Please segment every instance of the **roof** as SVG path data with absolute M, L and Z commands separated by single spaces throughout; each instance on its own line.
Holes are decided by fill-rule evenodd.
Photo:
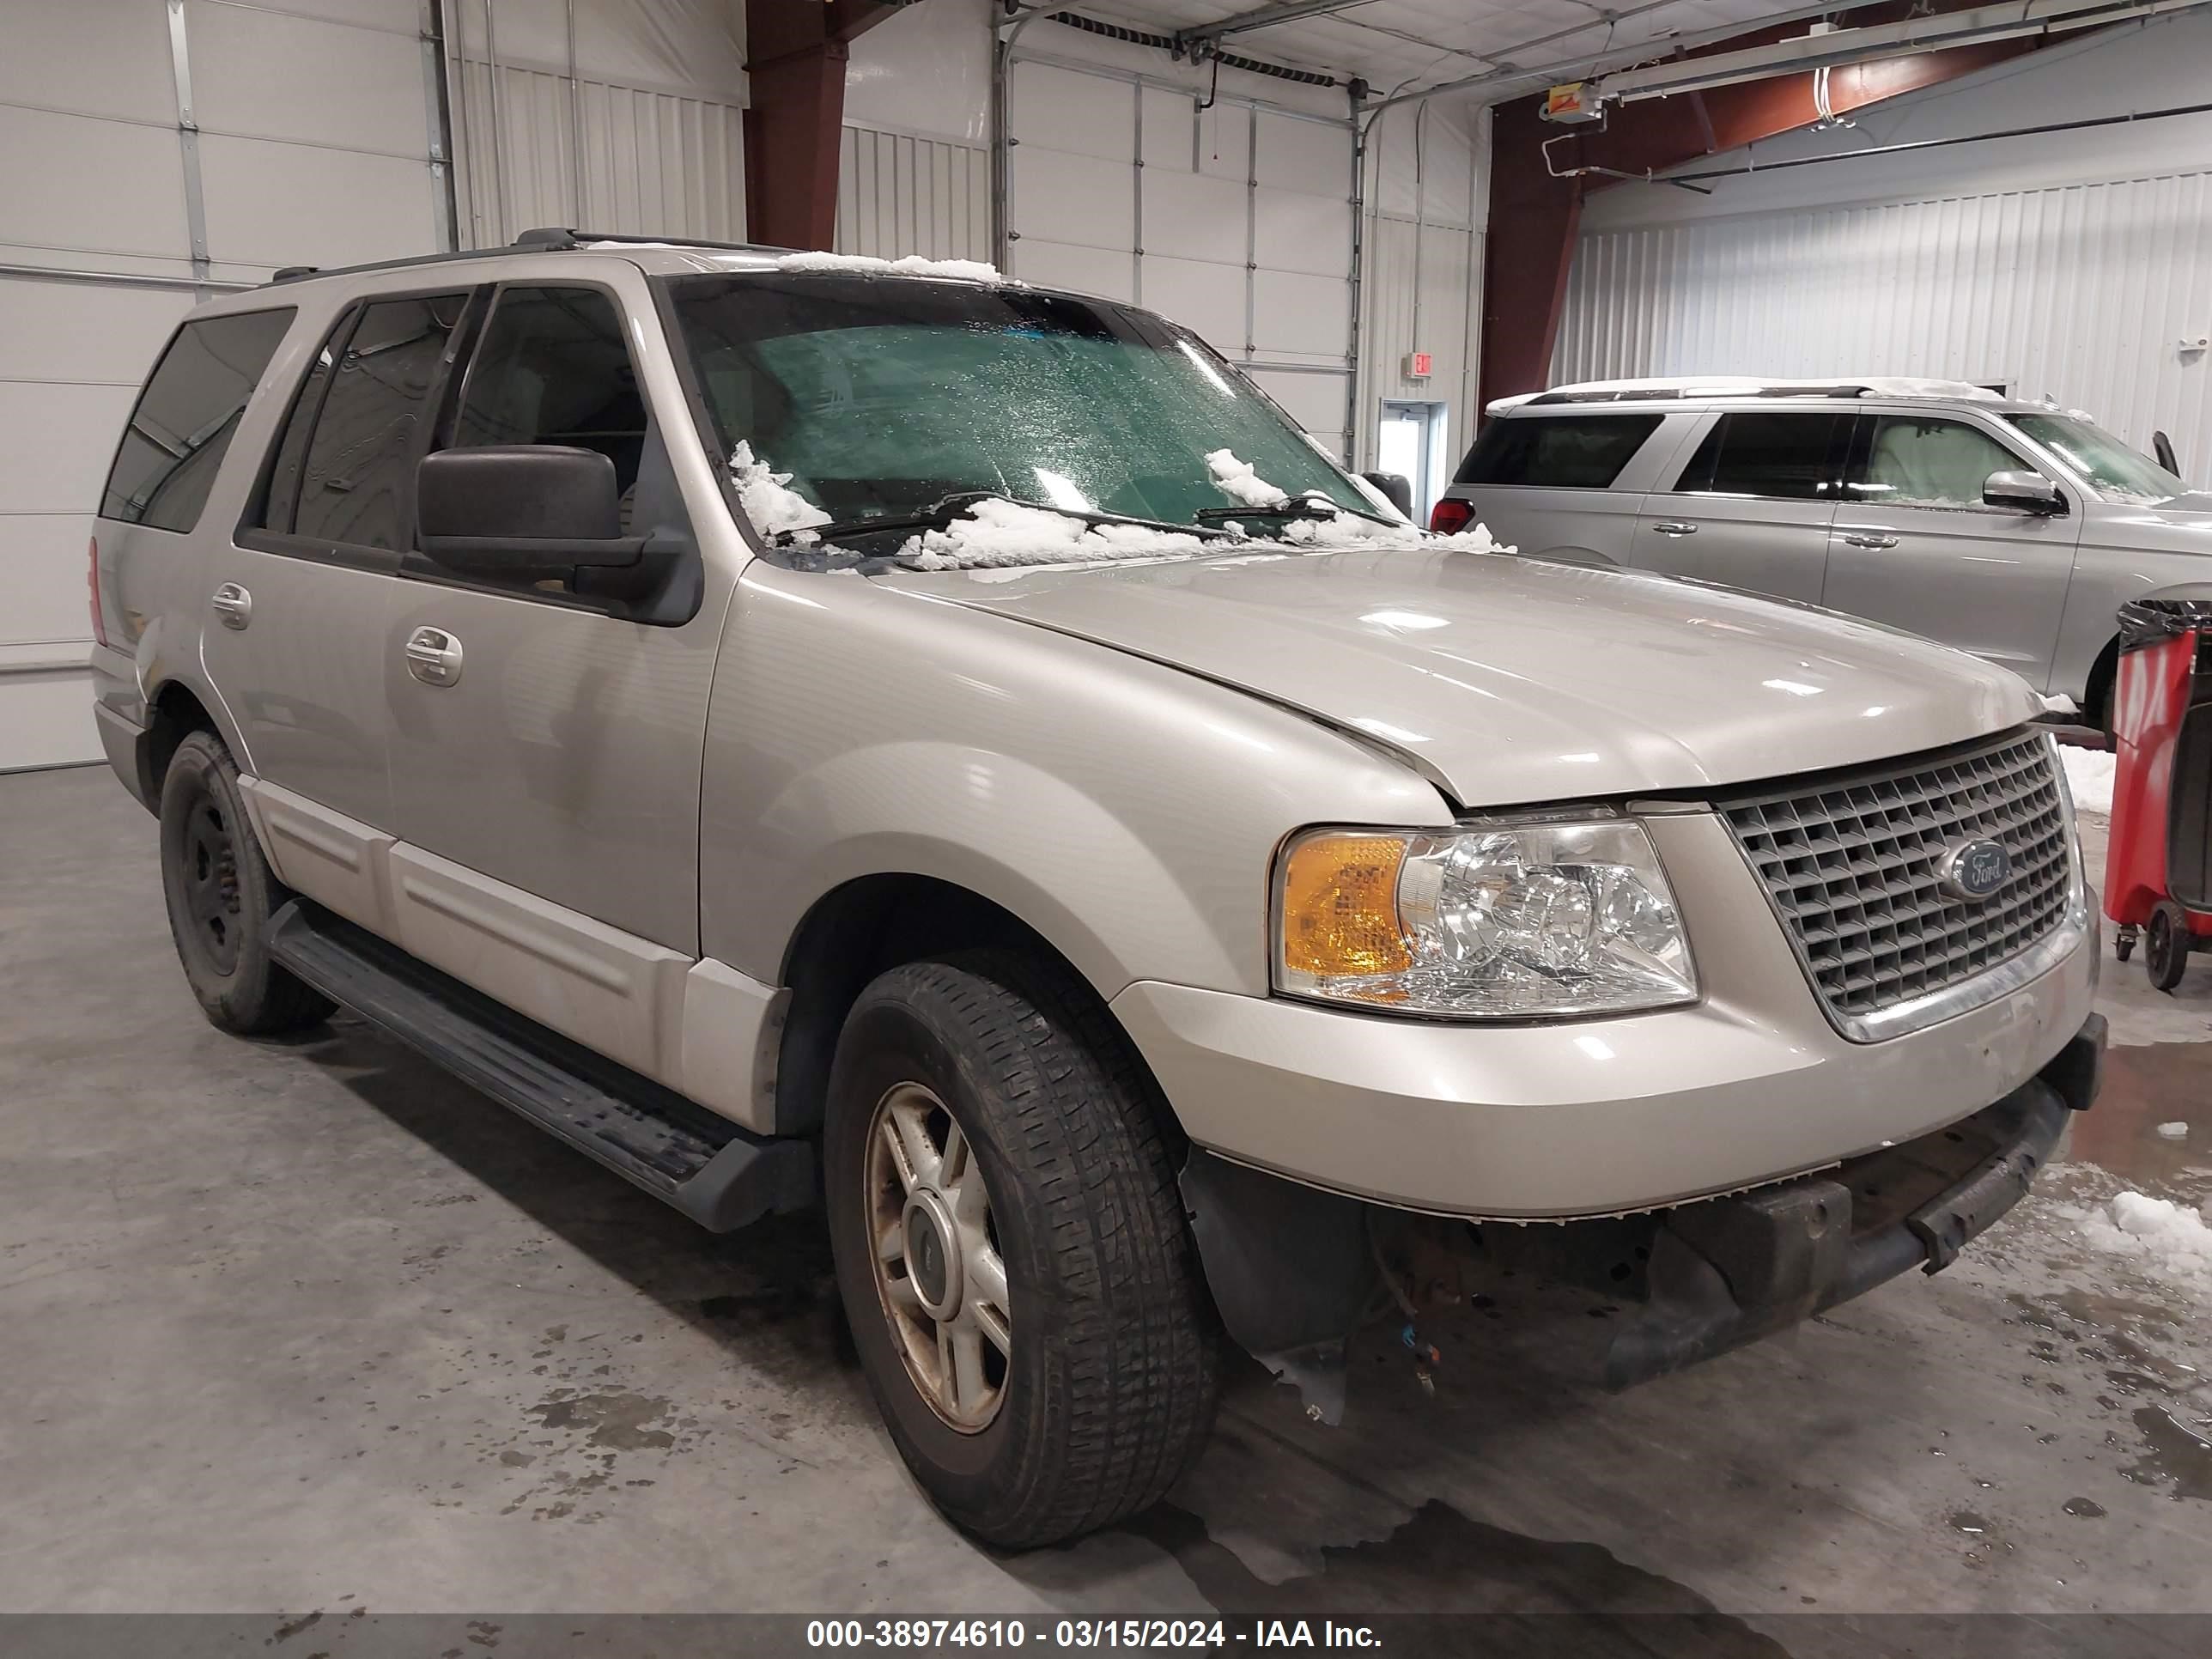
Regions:
M 1778 380 L 1739 376 L 1676 376 L 1584 382 L 1492 400 L 1486 411 L 1493 415 L 1520 407 L 1613 403 L 1684 402 L 1699 403 L 1758 398 L 1804 398 L 1901 399 L 2006 404 L 2014 401 L 1984 386 L 1956 380 L 1893 376 L 1808 377 Z

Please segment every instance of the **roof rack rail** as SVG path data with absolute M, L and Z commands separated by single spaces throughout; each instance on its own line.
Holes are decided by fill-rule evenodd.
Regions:
M 270 286 L 322 276 L 340 275 L 441 264 L 527 252 L 574 251 L 601 243 L 776 253 L 792 251 L 767 245 L 617 233 L 599 233 L 553 226 L 526 229 L 511 244 L 419 255 L 324 269 L 310 265 L 283 266 L 272 273 Z
M 1678 386 L 1598 389 L 1584 391 L 1568 389 L 1545 392 L 1529 400 L 1534 405 L 1584 404 L 1600 403 L 1626 403 L 1711 398 L 1853 398 L 1867 396 L 1870 389 L 1865 386 L 1830 383 L 1731 387 L 1688 381 Z

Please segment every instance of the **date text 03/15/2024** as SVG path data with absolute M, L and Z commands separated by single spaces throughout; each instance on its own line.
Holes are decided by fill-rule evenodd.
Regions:
M 994 1619 L 810 1620 L 806 1628 L 806 1645 L 817 1649 L 896 1649 L 934 1650 L 950 1648 L 1014 1649 L 1034 1644 L 1057 1650 L 1121 1649 L 1271 1648 L 1376 1649 L 1382 1644 L 1371 1626 L 1328 1620 L 1269 1620 L 1243 1621 L 1158 1619 Z

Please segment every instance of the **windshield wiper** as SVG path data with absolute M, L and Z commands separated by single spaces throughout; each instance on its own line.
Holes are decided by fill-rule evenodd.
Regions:
M 850 535 L 908 530 L 942 530 L 979 502 L 989 500 L 1003 501 L 1017 506 L 1079 519 L 1093 525 L 1115 524 L 1134 526 L 1176 533 L 1223 536 L 1224 532 L 1124 514 L 1073 508 L 1054 504 L 1023 500 L 1001 491 L 978 490 L 950 494 L 928 507 L 911 511 L 880 514 L 777 532 L 769 538 L 771 545 L 786 547 L 796 544 L 798 537 L 806 532 L 827 541 Z
M 1374 514 L 1344 507 L 1332 499 L 1308 495 L 1293 498 L 1278 503 L 1255 507 L 1208 507 L 1197 509 L 1192 517 L 1201 524 L 1238 522 L 1256 519 L 1282 521 L 1333 519 L 1340 515 L 1356 516 L 1393 528 L 1403 527 L 1395 521 Z

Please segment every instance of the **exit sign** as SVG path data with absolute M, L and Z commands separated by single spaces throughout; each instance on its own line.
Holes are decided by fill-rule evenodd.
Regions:
M 1404 359 L 1402 374 L 1405 379 L 1419 380 L 1430 378 L 1433 373 L 1433 354 L 1422 351 L 1413 351 L 1407 354 Z

